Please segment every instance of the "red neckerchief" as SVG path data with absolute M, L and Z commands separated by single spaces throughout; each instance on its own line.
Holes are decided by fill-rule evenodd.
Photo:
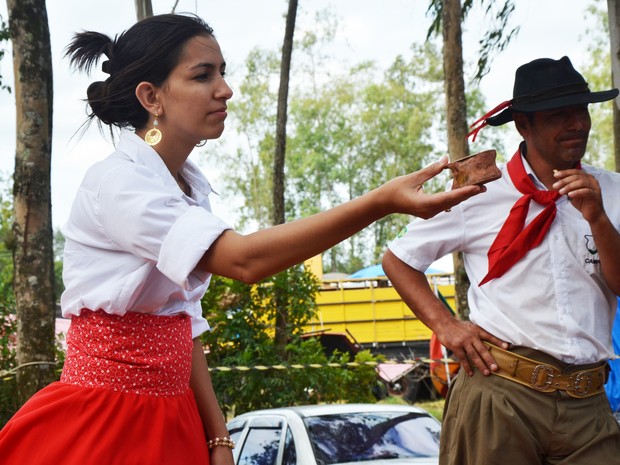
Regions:
M 539 190 L 528 175 L 523 164 L 520 149 L 515 154 L 507 164 L 507 169 L 511 179 L 518 191 L 524 194 L 513 206 L 508 217 L 490 248 L 488 252 L 489 270 L 487 274 L 479 284 L 481 286 L 493 279 L 503 275 L 529 251 L 541 244 L 551 225 L 556 215 L 556 200 L 562 196 L 557 191 Z M 524 227 L 531 199 L 545 207 L 542 212 L 535 217 L 532 222 Z

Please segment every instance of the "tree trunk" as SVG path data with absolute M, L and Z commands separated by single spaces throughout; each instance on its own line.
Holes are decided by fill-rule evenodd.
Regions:
M 52 132 L 52 105 L 53 99 L 51 47 L 45 0 L 7 0 L 10 32 L 13 46 L 13 64 L 15 79 L 16 117 L 16 151 L 14 181 L 14 287 L 17 311 L 17 363 L 24 366 L 17 371 L 18 395 L 21 403 L 54 379 L 55 311 L 53 253 L 53 238 L 51 216 L 51 188 L 50 175 Z
M 295 25 L 298 0 L 289 0 L 282 54 L 278 99 L 275 148 L 273 171 L 273 225 L 285 223 L 284 188 L 284 172 L 286 144 L 287 104 L 288 98 L 290 73 Z M 274 343 L 278 351 L 284 359 L 286 354 L 288 309 L 286 307 L 286 299 L 282 296 L 276 296 L 277 310 L 276 315 Z
M 467 136 L 467 120 L 465 90 L 463 71 L 462 32 L 461 28 L 462 12 L 460 0 L 444 0 L 442 13 L 443 51 L 443 59 L 447 120 L 448 146 L 449 157 L 452 162 L 468 155 L 469 151 Z M 469 319 L 469 308 L 467 300 L 467 293 L 470 283 L 464 270 L 462 253 L 455 253 L 454 258 L 456 303 L 457 311 L 462 318 Z
M 287 105 L 288 99 L 290 72 L 296 16 L 298 0 L 289 0 L 289 6 L 286 21 L 285 35 L 283 44 L 278 97 L 275 149 L 273 175 L 273 224 L 281 224 L 285 222 L 284 194 L 284 172 L 286 144 Z
M 151 0 L 135 0 L 135 4 L 138 22 L 148 17 L 153 16 L 152 4 Z
M 616 0 L 608 0 L 608 16 L 610 39 L 610 50 L 612 73 L 612 86 L 616 88 L 620 88 L 620 3 Z M 614 148 L 615 168 L 617 172 L 620 172 L 620 111 L 618 97 L 613 102 L 613 132 Z

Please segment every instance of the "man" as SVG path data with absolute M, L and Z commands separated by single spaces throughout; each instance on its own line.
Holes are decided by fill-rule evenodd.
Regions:
M 620 283 L 620 175 L 582 164 L 591 124 L 587 104 L 616 98 L 618 89 L 592 93 L 583 77 L 575 70 L 567 56 L 559 60 L 537 59 L 516 70 L 513 98 L 480 119 L 474 133 L 487 124 L 497 126 L 513 121 L 523 140 L 512 159 L 502 168 L 502 178 L 487 185 L 487 191 L 429 220 L 416 219 L 391 244 L 383 259 L 384 270 L 406 303 L 460 361 L 462 370 L 451 387 L 445 406 L 440 455 L 440 464 L 503 465 L 620 463 L 620 429 L 611 412 L 603 387 L 607 372 L 606 360 L 612 356 L 611 330 Z M 471 285 L 468 296 L 471 313 L 469 322 L 456 319 L 432 293 L 423 272 L 436 258 L 461 250 Z

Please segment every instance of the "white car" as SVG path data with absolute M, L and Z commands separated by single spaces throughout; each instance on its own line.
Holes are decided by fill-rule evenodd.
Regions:
M 259 410 L 242 414 L 229 421 L 227 425 L 231 437 L 237 445 L 233 452 L 236 465 L 319 465 L 346 464 L 354 462 L 366 462 L 370 465 L 427 464 L 437 465 L 438 461 L 439 440 L 441 424 L 422 408 L 406 405 L 366 404 L 335 404 L 303 406 Z

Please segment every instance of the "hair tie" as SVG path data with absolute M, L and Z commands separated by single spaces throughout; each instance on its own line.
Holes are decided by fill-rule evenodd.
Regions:
M 107 61 L 102 62 L 102 71 L 105 73 L 110 75 L 111 73 L 111 65 L 110 60 L 105 60 Z
M 103 54 L 109 59 L 102 63 L 102 71 L 107 74 L 111 75 L 113 66 L 112 67 L 112 62 L 114 58 L 115 42 L 110 40 L 106 45 L 103 50 Z

